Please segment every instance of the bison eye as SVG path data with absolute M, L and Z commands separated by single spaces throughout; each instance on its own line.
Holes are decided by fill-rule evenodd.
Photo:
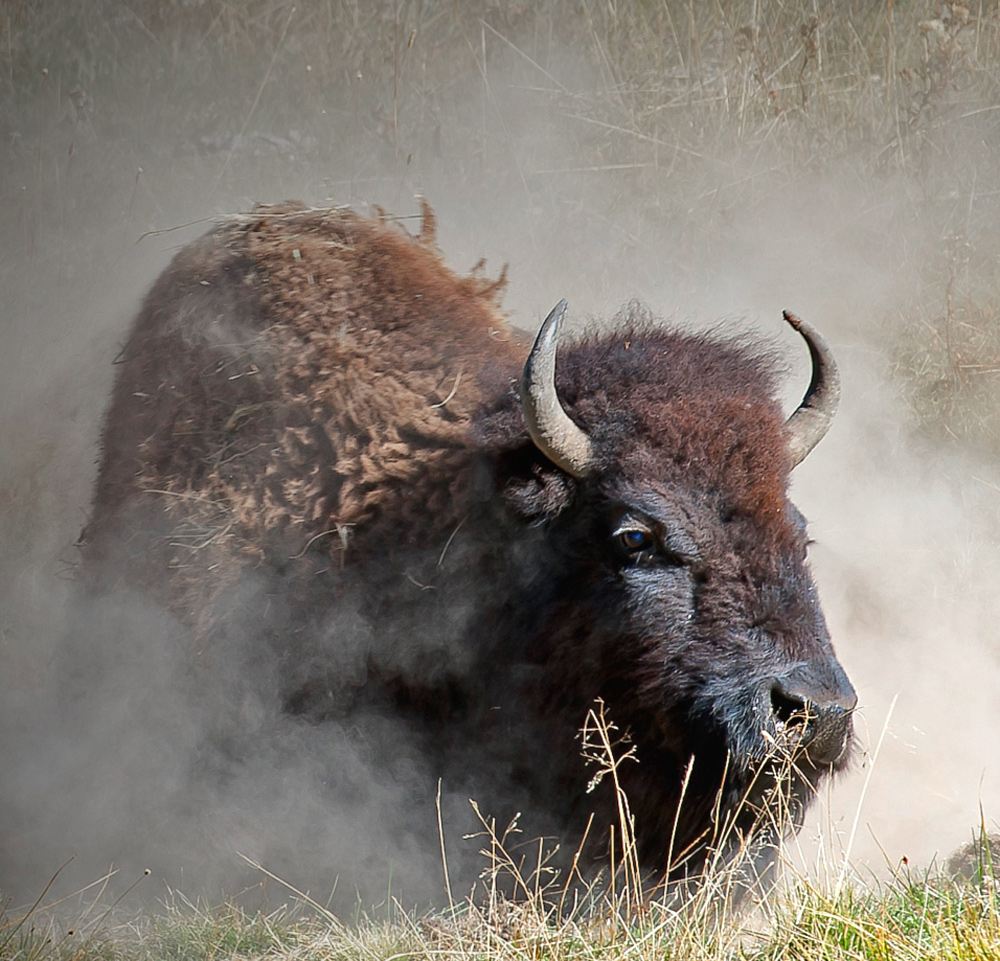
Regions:
M 693 553 L 693 546 L 689 547 L 682 531 L 675 535 L 664 531 L 661 523 L 635 510 L 624 509 L 618 516 L 611 530 L 610 545 L 613 549 L 618 564 L 623 564 L 629 567 L 655 565 L 686 566 L 688 562 L 686 558 Z M 675 546 L 675 540 L 680 542 L 680 552 Z
M 638 553 L 651 550 L 655 547 L 655 541 L 652 535 L 647 531 L 639 529 L 627 529 L 618 534 L 619 539 L 623 547 L 630 553 Z

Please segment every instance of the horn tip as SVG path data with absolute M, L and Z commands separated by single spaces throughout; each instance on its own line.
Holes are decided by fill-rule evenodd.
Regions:
M 782 311 L 783 319 L 793 327 L 797 331 L 801 331 L 803 323 L 802 320 L 789 310 L 786 309 Z
M 557 335 L 568 306 L 568 301 L 563 297 L 552 309 L 542 323 L 536 338 L 535 346 L 538 347 L 545 343 L 550 343 L 554 341 Z
M 562 319 L 567 311 L 568 307 L 568 300 L 562 297 L 553 308 L 546 319 L 546 322 L 560 323 Z

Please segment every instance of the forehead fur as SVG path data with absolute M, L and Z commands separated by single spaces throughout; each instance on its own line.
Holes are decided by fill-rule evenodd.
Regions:
M 611 331 L 595 332 L 558 349 L 557 388 L 564 408 L 594 441 L 601 472 L 610 478 L 622 477 L 632 483 L 667 483 L 688 489 L 723 516 L 741 516 L 769 530 L 778 541 L 791 533 L 786 518 L 786 490 L 790 466 L 784 415 L 775 397 L 777 382 L 784 369 L 776 349 L 746 336 L 728 339 L 712 334 L 687 333 L 653 326 L 645 317 L 625 314 Z M 507 411 L 495 411 L 486 432 L 496 444 L 505 428 L 517 430 L 523 439 L 523 420 L 515 394 L 507 394 Z
M 655 329 L 647 325 L 627 325 L 610 335 L 587 337 L 561 356 L 560 393 L 568 410 L 594 438 L 605 468 L 632 478 L 683 482 L 717 502 L 721 510 L 768 520 L 784 516 L 789 459 L 783 413 L 774 396 L 778 369 L 775 352 L 740 341 L 722 341 L 710 336 Z

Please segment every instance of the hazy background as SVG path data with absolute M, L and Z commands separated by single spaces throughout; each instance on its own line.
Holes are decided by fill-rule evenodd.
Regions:
M 414 216 L 424 195 L 439 214 L 441 248 L 454 267 L 511 265 L 505 305 L 515 325 L 531 328 L 564 295 L 576 320 L 610 313 L 631 297 L 682 323 L 748 322 L 788 345 L 790 405 L 808 379 L 806 351 L 779 321 L 782 307 L 797 312 L 827 334 L 843 367 L 844 406 L 831 434 L 795 475 L 794 498 L 812 523 L 813 565 L 840 657 L 858 690 L 866 753 L 817 814 L 827 851 L 848 845 L 861 870 L 939 859 L 1000 816 L 1000 14 L 995 4 L 737 1 L 612 4 L 586 0 L 290 3 L 273 0 L 93 0 L 76 4 L 8 0 L 0 8 L 0 794 L 0 893 L 29 898 L 75 852 L 94 877 L 132 844 L 113 812 L 134 785 L 116 783 L 113 745 L 74 745 L 73 779 L 52 778 L 66 763 L 46 728 L 77 536 L 87 517 L 101 415 L 114 373 L 113 360 L 142 294 L 175 251 L 221 214 L 287 198 Z M 217 827 L 212 880 L 240 870 L 235 853 L 285 846 L 292 861 L 304 836 L 288 825 L 323 817 L 314 783 L 290 742 L 288 757 L 254 774 L 268 799 L 251 837 L 227 828 L 232 795 L 198 798 L 200 821 Z M 186 827 L 176 810 L 147 827 L 168 847 Z M 134 681 L 144 685 L 164 664 L 136 656 Z M 120 677 L 94 691 L 110 703 L 129 686 Z M 58 826 L 43 817 L 54 790 L 60 794 Z M 412 852 L 412 870 L 433 864 L 432 852 Z M 322 831 L 300 856 L 322 859 Z M 150 725 L 150 765 L 163 748 Z M 805 850 L 821 829 L 810 824 L 800 840 Z

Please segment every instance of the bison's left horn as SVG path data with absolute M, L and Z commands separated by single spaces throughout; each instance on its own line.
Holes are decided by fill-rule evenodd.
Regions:
M 788 311 L 783 311 L 783 317 L 794 329 L 800 333 L 808 345 L 812 362 L 812 378 L 807 391 L 797 410 L 785 421 L 789 437 L 789 448 L 793 468 L 803 461 L 829 430 L 839 405 L 840 393 L 840 379 L 838 367 L 831 351 L 823 337 L 812 327 Z
M 557 394 L 555 382 L 555 362 L 559 328 L 567 308 L 567 302 L 564 298 L 556 305 L 543 323 L 523 370 L 520 389 L 522 407 L 531 439 L 542 453 L 556 465 L 574 477 L 583 477 L 593 468 L 593 448 L 590 440 L 584 431 L 571 419 L 563 408 Z

